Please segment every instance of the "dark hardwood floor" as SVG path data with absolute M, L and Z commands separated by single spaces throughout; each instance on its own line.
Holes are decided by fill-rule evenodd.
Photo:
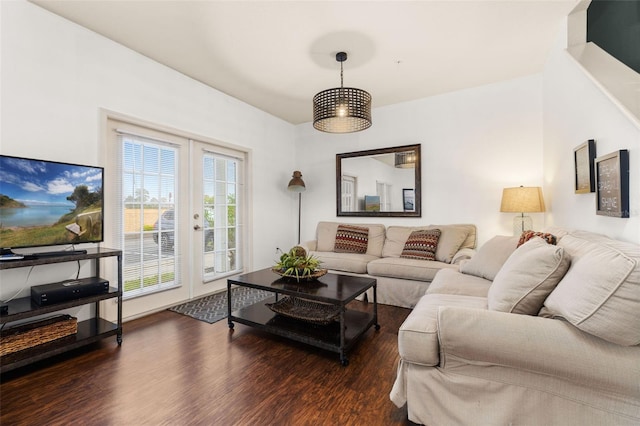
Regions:
M 279 338 L 239 324 L 230 332 L 225 320 L 209 324 L 166 310 L 125 324 L 123 345 L 118 348 L 115 338 L 5 374 L 0 385 L 0 425 L 74 424 L 93 425 L 400 425 L 410 425 L 404 408 L 398 409 L 388 398 L 395 377 L 397 362 L 397 331 L 410 310 L 379 304 L 380 331 L 370 329 L 349 355 L 350 365 L 342 367 L 337 354 Z M 360 309 L 363 303 L 355 301 L 349 307 Z

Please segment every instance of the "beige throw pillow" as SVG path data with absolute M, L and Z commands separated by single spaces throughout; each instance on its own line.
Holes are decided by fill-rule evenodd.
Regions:
M 496 275 L 508 258 L 514 251 L 519 240 L 519 236 L 495 236 L 480 247 L 477 253 L 469 260 L 460 265 L 460 272 L 465 274 L 472 275 L 493 281 Z
M 489 310 L 536 316 L 542 307 L 545 300 L 566 273 L 570 265 L 570 257 L 563 248 L 548 244 L 545 240 L 539 237 L 534 237 L 514 251 L 509 257 L 495 277 L 488 293 L 488 306 Z
M 611 239 L 604 236 L 582 231 L 574 231 L 561 239 L 559 244 L 572 255 L 572 264 L 565 276 L 545 301 L 541 316 L 562 317 L 581 330 L 620 345 L 631 346 L 640 345 L 640 245 Z
M 451 263 L 452 259 L 465 241 L 469 233 L 468 229 L 453 225 L 445 226 L 431 225 L 426 229 L 439 229 L 441 233 L 435 255 L 436 260 L 447 263 Z

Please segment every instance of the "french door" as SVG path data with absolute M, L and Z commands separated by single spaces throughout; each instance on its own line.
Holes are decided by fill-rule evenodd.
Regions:
M 191 194 L 193 230 L 193 252 L 198 254 L 194 259 L 193 270 L 198 271 L 200 278 L 193 281 L 199 283 L 193 287 L 193 295 L 196 296 L 210 292 L 212 283 L 222 278 L 241 271 L 243 267 L 244 207 L 244 160 L 242 154 L 237 151 L 192 140 L 192 171 L 193 181 Z
M 221 146 L 162 131 L 109 119 L 109 126 L 112 133 L 110 155 L 119 164 L 112 176 L 115 187 L 109 199 L 113 201 L 110 214 L 118 219 L 111 233 L 123 251 L 123 263 L 124 297 L 135 312 L 158 306 L 170 305 L 224 288 L 226 282 L 223 278 L 242 269 L 245 243 L 243 230 L 244 184 L 244 153 Z

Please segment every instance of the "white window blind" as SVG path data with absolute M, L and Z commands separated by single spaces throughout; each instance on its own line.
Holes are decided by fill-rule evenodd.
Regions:
M 125 298 L 180 286 L 179 258 L 179 229 L 176 225 L 179 221 L 179 212 L 175 207 L 182 197 L 178 192 L 178 178 L 177 174 L 180 151 L 178 145 L 137 135 L 119 132 L 119 186 L 121 198 L 118 230 L 123 251 L 123 274 Z

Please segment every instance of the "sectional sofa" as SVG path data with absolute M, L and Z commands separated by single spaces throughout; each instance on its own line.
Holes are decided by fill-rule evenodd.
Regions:
M 370 224 L 352 225 L 366 230 L 361 237 L 347 234 L 345 251 L 341 222 L 320 222 L 317 228 L 317 239 L 306 243 L 307 249 L 322 260 L 324 267 L 341 273 L 364 274 L 377 278 L 379 302 L 413 309 L 398 332 L 399 365 L 390 398 L 399 408 L 406 404 L 409 420 L 428 425 L 640 425 L 640 245 L 611 239 L 603 235 L 577 230 L 549 228 L 543 233 L 530 233 L 520 236 L 495 236 L 476 251 L 476 230 L 474 225 L 447 225 L 419 227 L 401 227 Z M 404 255 L 414 231 L 441 230 L 434 260 L 418 260 Z
M 302 243 L 308 252 L 322 261 L 321 267 L 344 274 L 368 275 L 377 279 L 377 302 L 412 309 L 426 292 L 437 272 L 443 269 L 457 270 L 460 262 L 473 256 L 476 245 L 476 226 L 471 224 L 430 225 L 421 227 L 393 226 L 386 227 L 381 224 L 348 224 L 327 221 L 318 223 L 316 230 L 316 239 Z M 417 231 L 427 231 L 438 234 L 437 243 L 431 247 L 432 261 L 422 257 L 418 243 L 418 249 L 407 253 L 405 246 L 410 236 Z
M 459 270 L 447 269 L 440 271 L 399 330 L 398 345 L 400 358 L 396 380 L 389 397 L 399 407 L 407 405 L 409 420 L 426 425 L 639 425 L 640 419 L 640 246 L 584 231 L 570 231 L 557 228 L 546 230 L 557 239 L 557 246 L 535 237 L 521 245 L 519 237 L 496 237 L 481 246 L 476 255 L 462 264 Z

